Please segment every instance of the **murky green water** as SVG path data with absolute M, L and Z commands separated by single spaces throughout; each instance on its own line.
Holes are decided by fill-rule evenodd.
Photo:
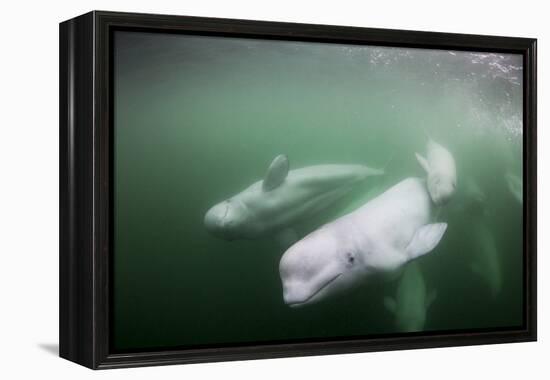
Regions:
M 522 206 L 509 190 L 506 173 L 522 177 L 522 67 L 521 56 L 224 38 L 117 32 L 115 42 L 115 190 L 113 348 L 123 350 L 230 343 L 300 340 L 311 338 L 363 336 L 398 332 L 393 316 L 384 306 L 383 297 L 395 295 L 399 281 L 368 281 L 350 293 L 302 308 L 289 308 L 283 301 L 278 265 L 284 249 L 273 238 L 228 242 L 210 235 L 203 226 L 204 214 L 211 206 L 237 193 L 262 177 L 272 159 L 282 152 L 289 157 L 291 168 L 330 163 L 363 163 L 373 167 L 386 167 L 386 176 L 369 180 L 336 204 L 296 228 L 300 236 L 329 221 L 374 187 L 381 191 L 409 176 L 425 176 L 413 153 L 425 151 L 428 135 L 447 148 L 455 156 L 458 172 L 458 189 L 451 203 L 437 212 L 433 219 L 448 222 L 450 228 L 434 251 L 417 260 L 428 291 L 437 290 L 437 297 L 427 312 L 424 331 L 511 327 L 522 324 Z M 472 202 L 471 188 L 484 195 L 483 202 Z

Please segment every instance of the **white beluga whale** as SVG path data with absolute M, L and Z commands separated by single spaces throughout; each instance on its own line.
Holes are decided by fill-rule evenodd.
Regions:
M 292 227 L 299 221 L 312 216 L 326 208 L 342 197 L 356 185 L 371 176 L 383 174 L 383 170 L 370 168 L 364 165 L 348 164 L 317 165 L 297 169 L 289 170 L 289 161 L 285 155 L 279 155 L 272 161 L 263 180 L 258 181 L 234 196 L 212 207 L 205 215 L 204 222 L 206 229 L 216 236 L 227 240 L 242 239 L 256 239 L 273 233 L 286 240 L 293 240 Z
M 279 268 L 285 303 L 291 306 L 297 306 L 315 302 L 354 286 L 376 273 L 390 273 L 408 262 L 433 250 L 441 239 L 447 227 L 446 223 L 430 223 L 432 204 L 424 180 L 417 178 L 409 178 L 400 182 L 354 211 L 335 220 L 321 227 L 297 242 L 288 249 L 281 258 Z
M 420 331 L 424 328 L 426 320 L 427 312 L 435 299 L 437 294 L 435 290 L 428 292 L 423 275 L 420 268 L 416 262 L 412 262 L 405 267 L 398 284 L 395 298 L 387 297 L 384 298 L 384 304 L 387 309 L 395 315 L 395 323 L 399 331 L 408 332 Z
M 416 157 L 418 161 L 427 174 L 427 187 L 431 198 L 435 205 L 444 205 L 450 200 L 456 189 L 457 183 L 457 174 L 455 160 L 448 150 L 430 138 L 427 144 L 427 153 L 426 158 L 416 152 Z
M 517 176 L 513 174 L 509 173 L 508 172 L 505 176 L 509 190 L 517 201 L 521 204 L 523 204 L 523 183 L 521 179 Z

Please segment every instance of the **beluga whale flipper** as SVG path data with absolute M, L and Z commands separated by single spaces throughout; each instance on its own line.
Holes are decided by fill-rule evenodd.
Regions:
M 318 165 L 290 170 L 289 159 L 284 155 L 279 155 L 271 163 L 263 179 L 254 183 L 243 191 L 224 201 L 214 206 L 206 212 L 204 223 L 207 230 L 216 236 L 226 240 L 245 239 L 254 239 L 271 235 L 281 235 L 286 240 L 293 239 L 294 234 L 291 230 L 294 225 L 304 219 L 312 216 L 326 208 L 342 197 L 356 185 L 369 177 L 383 174 L 383 170 L 370 168 L 364 165 L 347 164 Z
M 373 274 L 394 271 L 406 263 L 433 250 L 440 241 L 446 230 L 447 223 L 430 223 L 433 205 L 424 180 L 417 178 L 409 178 L 400 182 L 354 211 L 335 220 L 319 228 L 290 247 L 281 258 L 279 268 L 285 303 L 291 306 L 298 306 L 318 301 L 329 295 L 337 293 L 360 283 Z
M 400 331 L 407 332 L 421 331 L 424 327 L 428 310 L 434 301 L 437 294 L 435 290 L 428 292 L 422 272 L 416 262 L 412 262 L 405 267 L 398 284 L 395 298 L 387 297 L 384 298 L 384 304 L 386 308 L 395 315 L 395 324 Z
M 456 189 L 457 181 L 457 176 L 455 160 L 448 150 L 430 138 L 427 144 L 427 154 L 426 158 L 416 152 L 416 157 L 418 161 L 427 174 L 427 185 L 428 191 L 433 202 L 437 205 L 444 205 L 450 200 Z

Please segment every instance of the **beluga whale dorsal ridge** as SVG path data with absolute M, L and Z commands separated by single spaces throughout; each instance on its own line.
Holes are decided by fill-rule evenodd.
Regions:
M 303 238 L 288 249 L 281 258 L 279 268 L 285 303 L 291 306 L 297 306 L 316 302 L 328 296 L 345 290 L 360 283 L 373 274 L 394 271 L 406 263 L 432 251 L 440 241 L 447 228 L 447 223 L 430 223 L 431 213 L 433 205 L 423 180 L 418 178 L 409 178 L 400 182 L 356 210 L 325 225 Z
M 279 155 L 271 162 L 263 179 L 254 183 L 244 190 L 228 199 L 217 204 L 208 210 L 205 215 L 204 222 L 206 229 L 216 236 L 226 240 L 243 239 L 254 239 L 270 235 L 283 235 L 285 240 L 294 235 L 292 229 L 296 223 L 325 209 L 343 196 L 355 186 L 371 176 L 381 175 L 385 171 L 358 164 L 340 164 L 318 165 L 290 170 L 289 159 L 284 155 Z
M 416 152 L 416 157 L 419 163 L 427 174 L 427 185 L 428 191 L 433 202 L 437 205 L 444 205 L 450 200 L 456 189 L 457 183 L 457 174 L 455 160 L 448 150 L 430 138 L 427 144 L 427 156 L 424 157 Z
M 262 183 L 262 189 L 265 191 L 270 191 L 279 186 L 280 186 L 287 176 L 289 171 L 289 161 L 287 155 L 279 155 L 273 160 L 268 169 L 265 177 Z

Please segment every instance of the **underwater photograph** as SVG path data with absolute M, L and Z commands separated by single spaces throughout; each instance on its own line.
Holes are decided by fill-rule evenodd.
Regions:
M 111 344 L 114 352 L 322 341 L 513 329 L 524 325 L 523 187 L 523 58 L 522 54 L 375 46 L 367 45 L 117 30 L 113 35 L 113 206 L 111 292 Z

